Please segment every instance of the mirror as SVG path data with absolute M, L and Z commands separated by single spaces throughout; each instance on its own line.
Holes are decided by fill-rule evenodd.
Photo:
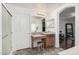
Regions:
M 66 37 L 73 37 L 73 24 L 71 23 L 67 23 L 66 26 Z
M 32 16 L 31 23 L 31 32 L 42 32 L 42 21 L 43 17 L 36 16 Z
M 54 31 L 55 26 L 54 23 L 55 25 L 54 19 L 50 19 L 46 21 L 46 27 L 47 31 L 51 31 L 50 32 Z

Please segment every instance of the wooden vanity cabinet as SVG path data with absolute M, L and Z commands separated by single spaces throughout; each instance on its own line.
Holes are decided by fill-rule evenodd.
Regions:
M 46 48 L 50 47 L 54 47 L 55 45 L 55 34 L 47 34 L 46 37 L 45 46 Z

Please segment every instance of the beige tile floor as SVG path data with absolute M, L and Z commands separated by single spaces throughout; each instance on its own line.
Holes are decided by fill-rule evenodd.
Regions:
M 29 48 L 18 50 L 12 53 L 14 55 L 58 55 L 58 51 L 59 52 L 64 50 L 61 48 L 54 48 L 50 47 L 52 48 L 45 48 L 44 50 L 38 51 L 38 49 L 36 48 L 33 49 Z

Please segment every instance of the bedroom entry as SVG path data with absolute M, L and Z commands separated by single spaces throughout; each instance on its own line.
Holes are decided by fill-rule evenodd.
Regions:
M 72 47 L 75 46 L 75 7 L 67 7 L 69 8 L 65 8 L 59 15 L 59 46 L 64 49 L 67 49 Z

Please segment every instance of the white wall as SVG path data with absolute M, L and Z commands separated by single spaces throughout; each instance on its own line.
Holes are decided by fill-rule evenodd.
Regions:
M 2 53 L 2 21 L 1 12 L 2 8 L 1 10 L 2 6 L 1 8 L 1 2 L 0 4 L 0 56 Z
M 75 28 L 75 36 L 76 40 L 75 41 L 75 45 L 79 45 L 79 4 L 76 4 L 76 11 L 75 18 L 76 16 L 75 25 L 76 25 Z

